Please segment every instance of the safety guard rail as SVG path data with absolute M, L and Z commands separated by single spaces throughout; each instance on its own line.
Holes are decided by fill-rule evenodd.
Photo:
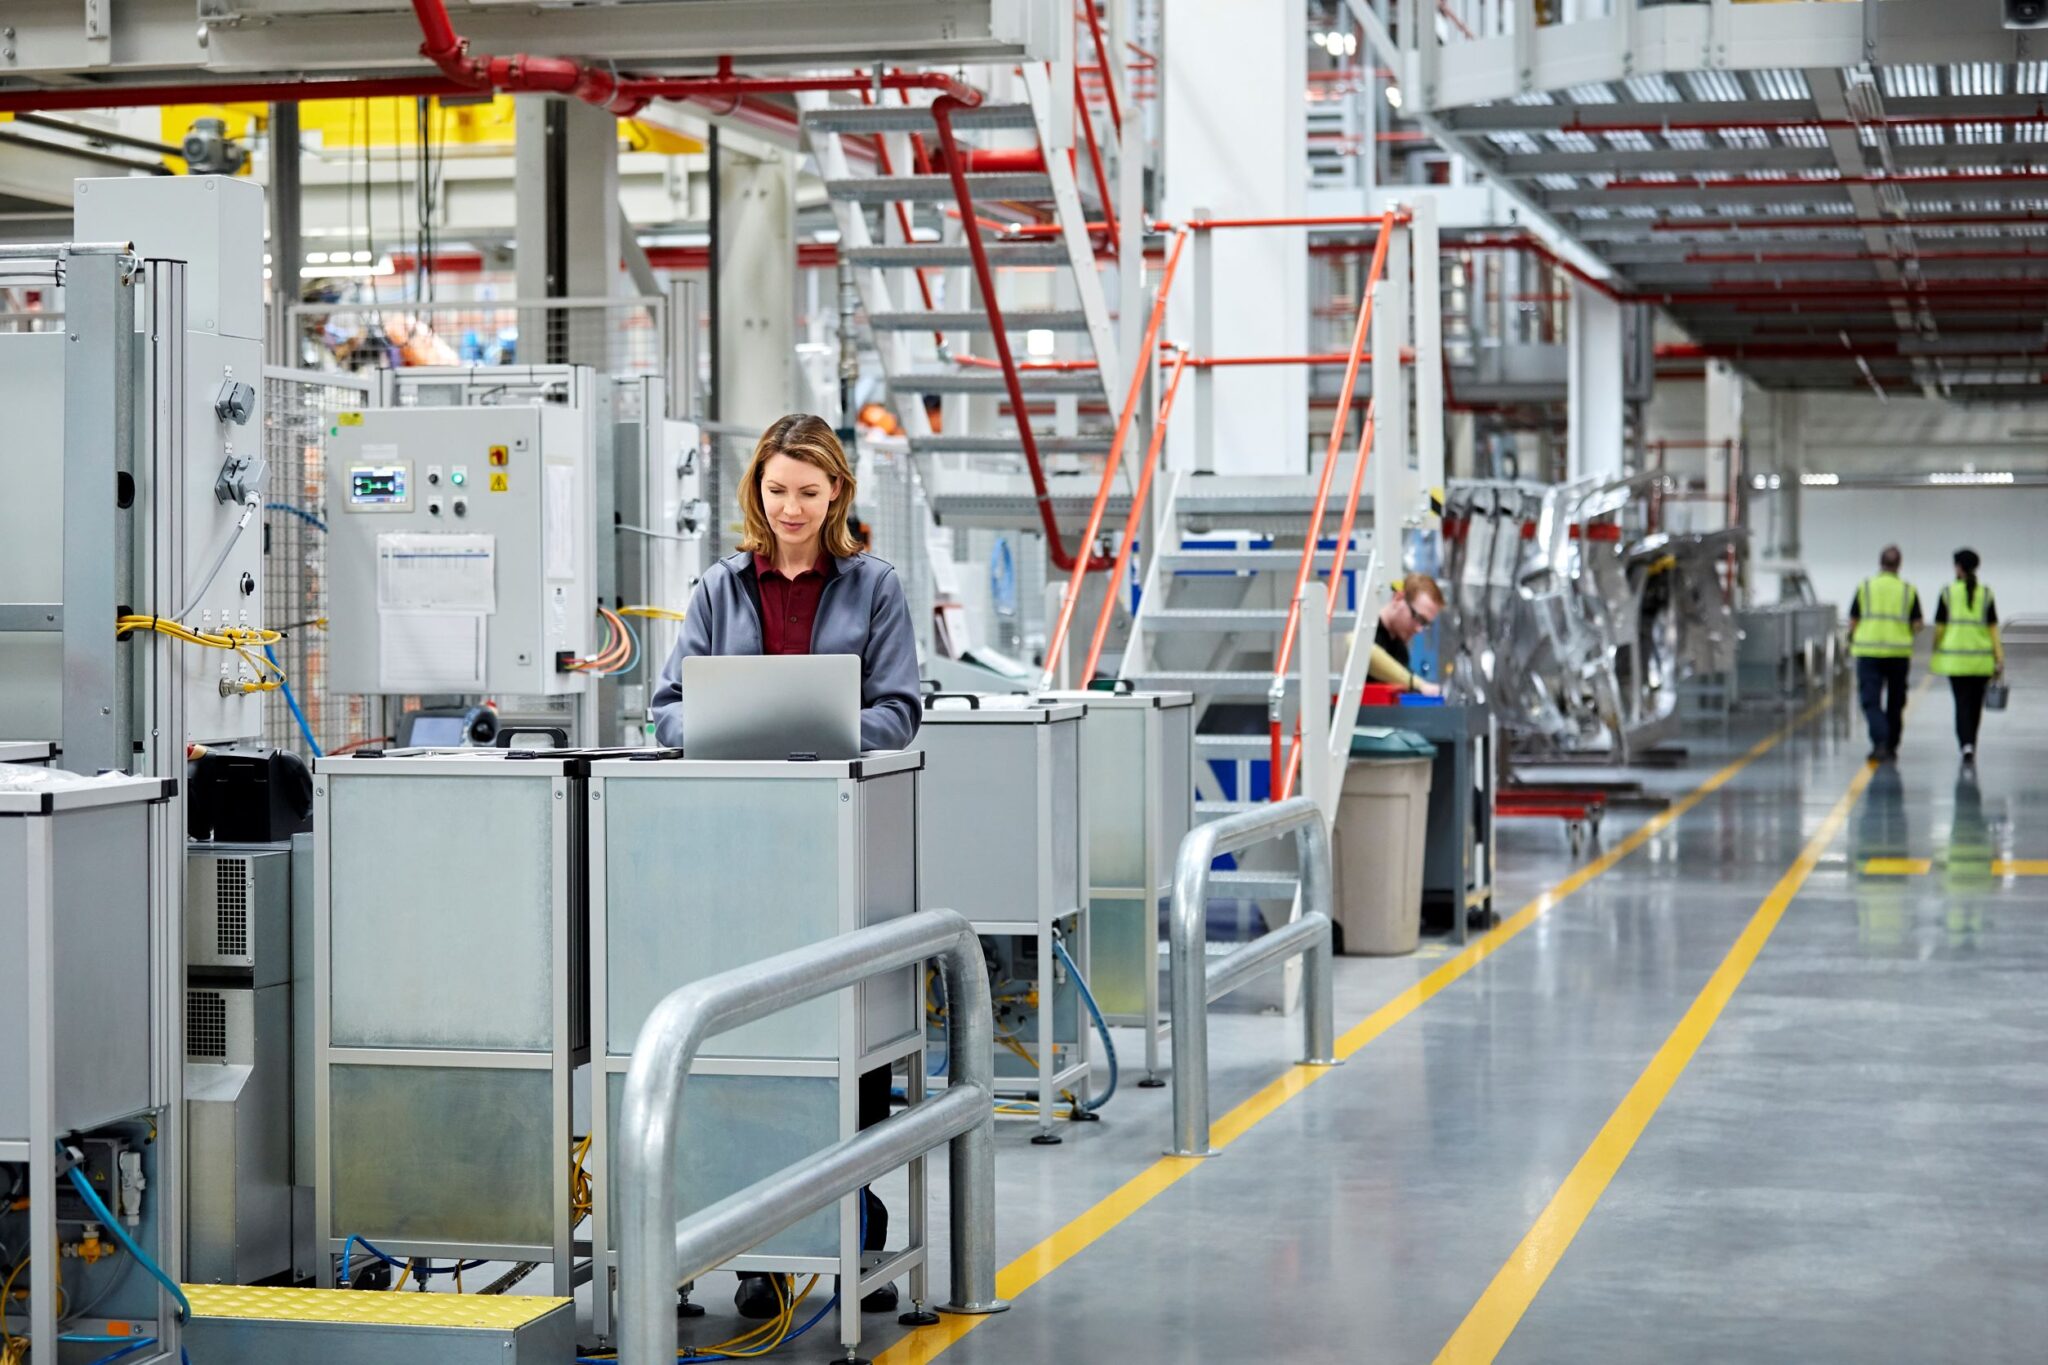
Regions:
M 930 910 L 887 921 L 708 978 L 670 993 L 654 1010 L 638 1035 L 622 1101 L 618 1174 L 621 1224 L 619 1361 L 624 1365 L 673 1365 L 678 1353 L 674 1292 L 781 1230 L 942 1144 L 949 1144 L 952 1301 L 942 1312 L 987 1315 L 1007 1308 L 995 1293 L 993 1017 L 983 956 L 970 922 L 951 910 Z M 674 1167 L 685 1083 L 697 1052 L 707 1038 L 873 977 L 936 958 L 954 1008 L 948 1034 L 948 1089 L 677 1223 Z
M 1170 926 L 1170 1006 L 1173 1048 L 1173 1144 L 1168 1154 L 1186 1157 L 1211 1156 L 1208 1081 L 1208 1005 L 1270 969 L 1300 954 L 1305 960 L 1303 991 L 1305 1065 L 1334 1066 L 1332 872 L 1329 834 L 1319 806 L 1307 796 L 1249 809 L 1199 827 L 1185 837 L 1176 858 Z M 1298 850 L 1302 914 L 1297 919 L 1212 962 L 1207 957 L 1206 905 L 1211 866 L 1216 858 L 1292 833 Z

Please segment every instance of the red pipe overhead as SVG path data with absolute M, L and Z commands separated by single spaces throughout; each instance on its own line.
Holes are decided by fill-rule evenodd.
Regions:
M 721 58 L 715 77 L 621 77 L 610 69 L 567 58 L 518 54 L 510 56 L 470 55 L 468 41 L 455 32 L 444 0 L 412 0 L 423 38 L 420 51 L 452 80 L 472 90 L 567 94 L 625 118 L 637 113 L 655 98 L 738 101 L 748 95 L 785 94 L 813 91 L 926 88 L 940 91 L 969 106 L 980 103 L 980 93 L 944 73 L 890 73 L 877 77 L 855 73 L 840 77 L 742 77 L 734 74 L 730 57 Z
M 1622 133 L 1709 132 L 1747 130 L 1773 131 L 1796 128 L 1855 130 L 1869 128 L 1881 131 L 1910 126 L 1940 126 L 1945 127 L 1983 125 L 2014 126 L 2048 122 L 2048 106 L 2040 106 L 2033 112 L 2022 114 L 1989 114 L 1895 115 L 1866 119 L 1806 117 L 1776 118 L 1733 117 L 1722 120 L 1653 121 L 1602 121 L 1588 118 L 1582 113 L 1555 129 L 1534 129 L 1539 132 Z M 1477 129 L 1468 132 L 1481 133 L 1497 130 Z
M 154 106 L 190 102 L 229 103 L 295 103 L 310 100 L 454 96 L 474 93 L 473 88 L 443 76 L 330 80 L 281 80 L 186 84 L 165 86 L 87 85 L 0 92 L 0 112 L 12 113 L 63 110 Z

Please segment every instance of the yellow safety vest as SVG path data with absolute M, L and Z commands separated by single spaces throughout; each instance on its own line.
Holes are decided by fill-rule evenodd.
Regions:
M 1851 642 L 1852 655 L 1861 658 L 1910 658 L 1912 651 L 1911 607 L 1915 600 L 1914 590 L 1895 574 L 1882 573 L 1859 584 L 1857 598 L 1858 618 Z
M 1969 603 L 1966 583 L 1956 579 L 1946 590 L 1947 621 L 1940 633 L 1931 664 L 1934 673 L 1949 676 L 1992 676 L 1997 670 L 1996 648 L 1987 618 L 1992 600 L 1991 589 L 1979 582 L 1973 608 Z

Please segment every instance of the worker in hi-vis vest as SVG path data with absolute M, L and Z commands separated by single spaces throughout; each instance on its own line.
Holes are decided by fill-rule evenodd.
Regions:
M 1914 636 L 1924 621 L 1916 590 L 1898 576 L 1903 555 L 1895 544 L 1881 551 L 1879 573 L 1859 584 L 1850 608 L 1851 651 L 1856 660 L 1860 699 L 1870 734 L 1872 763 L 1896 760 L 1901 734 Z
M 1956 735 L 1965 765 L 1975 763 L 1977 736 L 1989 684 L 2003 672 L 2003 654 L 1995 602 L 1990 588 L 1977 580 L 1980 557 L 1967 547 L 1954 553 L 1956 577 L 1943 592 L 1937 609 L 1932 671 L 1949 679 L 1953 695 Z

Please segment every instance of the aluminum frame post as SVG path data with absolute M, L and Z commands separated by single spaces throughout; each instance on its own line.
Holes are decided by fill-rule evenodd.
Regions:
M 1445 427 L 1442 330 L 1442 285 L 1438 207 L 1434 194 L 1418 194 L 1411 200 L 1412 266 L 1413 284 L 1411 306 L 1414 314 L 1415 396 L 1417 475 L 1424 500 L 1444 483 L 1444 439 Z
M 672 1365 L 678 1351 L 674 1291 L 791 1224 L 941 1144 L 949 1144 L 952 1301 L 941 1311 L 980 1316 L 1008 1308 L 995 1293 L 993 1017 L 980 943 L 967 919 L 950 910 L 929 910 L 885 922 L 708 978 L 672 993 L 653 1009 L 636 1040 L 621 1107 L 617 1172 L 620 1214 L 618 1358 L 622 1365 Z M 696 1052 L 712 1036 L 878 975 L 938 959 L 951 1001 L 948 1052 L 950 1083 L 945 1094 L 917 1105 L 677 1223 L 674 1163 L 685 1085 Z
M 1206 360 L 1214 357 L 1214 235 L 1212 230 L 1202 226 L 1193 232 L 1194 270 L 1193 331 L 1195 354 Z M 1194 372 L 1195 436 L 1194 468 L 1197 473 L 1212 474 L 1215 469 L 1215 371 L 1210 365 L 1201 365 Z M 1207 219 L 1212 213 L 1207 207 L 1194 210 L 1197 219 Z
M 1329 833 L 1315 800 L 1301 796 L 1228 816 L 1194 830 L 1183 841 L 1176 861 L 1170 922 L 1170 987 L 1173 1047 L 1173 1143 L 1167 1154 L 1194 1158 L 1211 1156 L 1208 1081 L 1208 1004 L 1299 954 L 1308 958 L 1303 975 L 1304 1065 L 1336 1066 L 1333 996 L 1332 874 Z M 1214 962 L 1207 961 L 1206 902 L 1213 859 L 1292 833 L 1299 853 L 1302 916 Z

